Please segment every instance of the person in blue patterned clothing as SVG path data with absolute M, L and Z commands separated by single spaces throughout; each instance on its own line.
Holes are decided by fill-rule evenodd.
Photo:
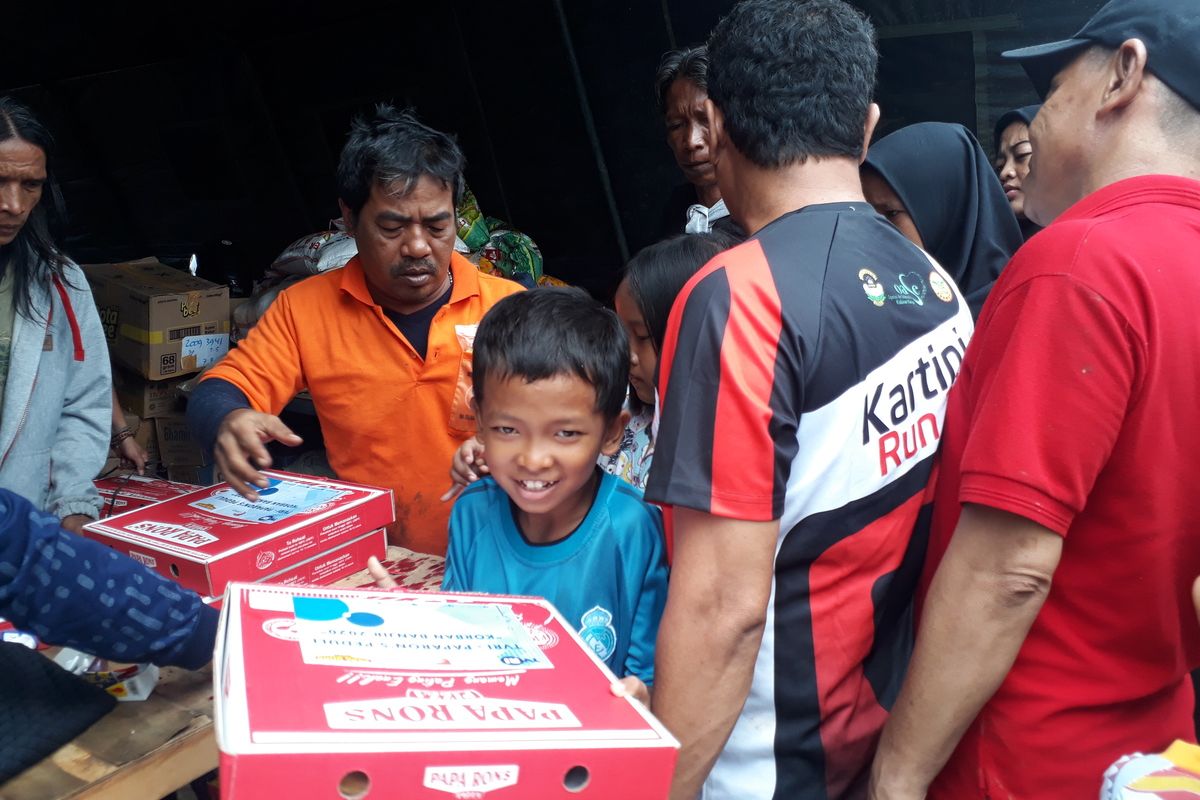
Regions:
M 661 512 L 643 501 L 641 491 L 597 466 L 598 456 L 617 452 L 629 413 L 622 409 L 629 378 L 628 339 L 616 315 L 578 289 L 541 288 L 503 299 L 482 319 L 474 342 L 473 379 L 477 418 L 490 474 L 464 489 L 451 514 L 444 590 L 542 596 L 549 600 L 633 695 L 645 701 L 653 681 L 654 645 L 668 587 Z M 380 586 L 393 585 L 375 562 L 371 568 Z
M 49 644 L 67 646 L 105 658 L 126 662 L 145 662 L 196 669 L 211 661 L 219 613 L 204 604 L 199 596 L 100 543 L 64 530 L 55 516 L 37 510 L 28 499 L 0 487 L 0 616 Z

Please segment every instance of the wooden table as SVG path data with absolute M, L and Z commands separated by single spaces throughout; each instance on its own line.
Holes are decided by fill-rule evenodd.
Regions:
M 0 787 L 0 800 L 65 800 L 72 797 L 93 800 L 158 800 L 217 767 L 217 748 L 213 734 L 211 669 L 207 667 L 197 672 L 165 667 L 153 694 L 146 701 L 121 703 L 74 740 L 40 763 Z
M 116 708 L 75 739 L 44 760 L 0 787 L 0 800 L 159 800 L 217 767 L 218 755 L 213 729 L 211 666 L 195 672 L 174 668 L 163 668 L 156 689 L 146 701 L 118 703 Z M 390 545 L 386 564 L 403 587 L 424 589 L 440 585 L 442 558 L 421 555 Z M 371 582 L 364 570 L 336 583 L 340 586 L 360 586 Z

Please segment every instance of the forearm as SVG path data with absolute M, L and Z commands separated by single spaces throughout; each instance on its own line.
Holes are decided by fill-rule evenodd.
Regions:
M 188 426 L 194 440 L 199 443 L 210 456 L 222 421 L 230 412 L 243 408 L 251 408 L 250 403 L 244 392 L 231 382 L 218 378 L 210 378 L 199 383 L 194 390 L 188 403 L 187 414 Z
M 764 615 L 723 612 L 719 602 L 699 606 L 673 592 L 667 603 L 658 636 L 653 701 L 653 711 L 682 744 L 671 797 L 688 800 L 696 796 L 732 731 L 748 695 L 763 631 Z
M 9 492 L 0 497 L 4 528 L 0 543 L 0 615 L 31 631 L 50 644 L 64 645 L 129 663 L 143 661 L 196 668 L 210 660 L 215 634 L 217 612 L 203 605 L 199 597 L 99 543 L 63 532 L 52 517 L 34 512 L 31 505 Z
M 901 692 L 882 736 L 873 767 L 874 798 L 922 798 L 953 752 L 964 733 L 1006 677 L 1048 593 L 1054 564 L 1032 568 L 1007 563 L 1003 557 L 978 559 L 970 552 L 989 545 L 987 531 L 964 531 L 961 525 L 930 587 L 914 654 Z M 1001 550 L 1002 543 L 994 540 L 989 543 Z

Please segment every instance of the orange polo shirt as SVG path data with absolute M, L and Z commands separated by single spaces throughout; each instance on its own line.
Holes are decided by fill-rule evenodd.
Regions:
M 478 323 L 488 309 L 505 296 L 523 290 L 517 283 L 481 273 L 457 252 L 450 261 L 454 284 L 449 302 L 436 313 L 430 326 L 426 357 L 424 361 L 373 300 L 357 257 L 343 268 L 315 276 L 282 291 L 244 341 L 208 372 L 204 378 L 221 378 L 240 388 L 257 411 L 277 415 L 300 390 L 310 391 L 325 441 L 329 463 L 340 478 L 393 489 L 398 520 L 389 531 L 389 541 L 422 553 L 445 554 L 450 504 L 439 499 L 450 485 L 449 471 L 455 449 L 474 432 L 474 420 L 455 396 L 463 353 L 455 328 Z

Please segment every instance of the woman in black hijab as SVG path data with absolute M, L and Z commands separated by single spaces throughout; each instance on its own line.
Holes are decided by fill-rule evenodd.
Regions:
M 1029 129 L 1041 106 L 1036 104 L 1011 110 L 1003 114 L 997 121 L 994 131 L 995 156 L 993 164 L 1011 207 L 1016 215 L 1025 240 L 1041 229 L 1025 216 L 1023 183 L 1029 172 L 1032 153 Z
M 877 211 L 896 225 L 908 238 L 928 252 L 956 281 L 976 318 L 1000 270 L 1023 242 L 1019 226 L 987 157 L 973 135 L 959 124 L 928 122 L 904 127 L 870 146 L 862 171 L 864 194 Z

